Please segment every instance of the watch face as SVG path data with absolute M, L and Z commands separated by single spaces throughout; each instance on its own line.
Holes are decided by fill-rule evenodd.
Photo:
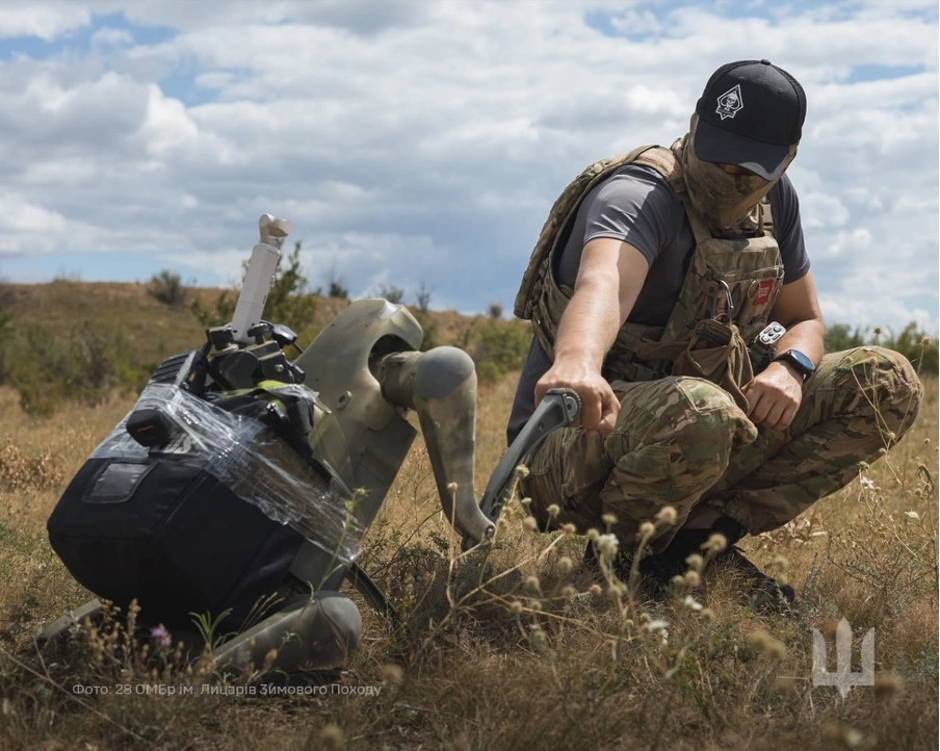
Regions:
M 789 350 L 781 356 L 789 360 L 806 378 L 815 371 L 815 367 L 810 359 L 803 353 L 797 350 Z

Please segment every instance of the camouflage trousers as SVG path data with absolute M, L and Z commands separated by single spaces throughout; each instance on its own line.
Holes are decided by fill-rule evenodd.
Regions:
M 736 519 L 749 533 L 756 534 L 782 526 L 821 498 L 841 489 L 858 476 L 860 462 L 872 462 L 895 444 L 910 427 L 918 410 L 924 387 L 905 357 L 880 347 L 868 346 L 825 356 L 816 372 L 806 381 L 801 405 L 791 425 L 781 432 L 755 426 L 728 393 L 705 379 L 674 376 L 650 382 L 611 383 L 622 404 L 613 432 L 605 436 L 590 436 L 575 428 L 556 430 L 543 441 L 528 462 L 530 472 L 520 489 L 532 499 L 531 510 L 544 529 L 572 523 L 581 531 L 606 528 L 601 517 L 609 513 L 617 519 L 610 529 L 627 545 L 636 539 L 639 526 L 667 505 L 677 510 L 677 525 L 661 529 L 651 547 L 659 550 L 667 544 L 693 508 L 702 503 Z

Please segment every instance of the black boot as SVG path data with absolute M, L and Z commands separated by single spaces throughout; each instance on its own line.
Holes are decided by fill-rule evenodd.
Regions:
M 694 553 L 701 553 L 701 548 L 713 532 L 706 529 L 680 529 L 666 548 L 659 552 L 646 555 L 639 564 L 639 568 L 645 588 L 652 595 L 658 598 L 664 597 L 675 576 L 683 576 L 689 568 L 687 558 Z
M 641 578 L 641 587 L 649 596 L 660 599 L 664 596 L 674 577 L 683 575 L 688 569 L 687 559 L 690 554 L 701 552 L 701 547 L 712 534 L 712 530 L 697 529 L 693 530 L 679 530 L 667 548 L 657 553 L 648 553 L 642 557 L 637 567 Z M 621 550 L 613 563 L 613 573 L 623 582 L 629 582 L 633 561 L 633 551 L 628 552 Z M 602 574 L 593 543 L 588 541 L 582 563 L 597 576 Z
M 720 533 L 727 539 L 727 547 L 715 557 L 714 562 L 718 566 L 734 571 L 745 585 L 745 591 L 751 603 L 758 607 L 787 608 L 795 599 L 795 590 L 788 584 L 780 584 L 772 577 L 765 574 L 743 554 L 736 544 L 745 534 L 745 529 L 736 521 L 725 515 L 715 521 L 710 531 Z
M 645 555 L 638 565 L 643 590 L 653 597 L 660 599 L 665 595 L 674 577 L 684 575 L 688 569 L 687 558 L 695 553 L 705 556 L 704 545 L 713 534 L 721 534 L 727 541 L 726 547 L 711 559 L 710 564 L 731 569 L 743 580 L 750 603 L 760 607 L 786 607 L 795 600 L 795 592 L 789 584 L 779 584 L 776 580 L 760 571 L 753 563 L 746 558 L 736 544 L 747 533 L 738 522 L 728 516 L 720 516 L 709 529 L 680 529 L 667 547 L 662 551 Z M 613 565 L 613 572 L 623 582 L 629 581 L 632 564 L 632 553 L 621 551 Z M 601 572 L 593 543 L 588 542 L 582 563 L 599 577 Z

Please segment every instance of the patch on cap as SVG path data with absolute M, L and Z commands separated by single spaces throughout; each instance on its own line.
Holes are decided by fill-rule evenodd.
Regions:
M 744 106 L 742 92 L 739 83 L 723 94 L 719 96 L 717 100 L 718 106 L 715 112 L 724 120 L 728 118 L 734 118 L 738 111 L 742 110 Z

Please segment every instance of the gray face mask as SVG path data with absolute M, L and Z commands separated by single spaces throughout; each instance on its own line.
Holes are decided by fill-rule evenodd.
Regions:
M 754 174 L 738 175 L 729 174 L 716 164 L 700 160 L 695 155 L 692 145 L 695 129 L 695 123 L 678 148 L 691 206 L 713 231 L 720 233 L 733 233 L 741 221 L 746 218 L 779 180 L 768 181 Z

